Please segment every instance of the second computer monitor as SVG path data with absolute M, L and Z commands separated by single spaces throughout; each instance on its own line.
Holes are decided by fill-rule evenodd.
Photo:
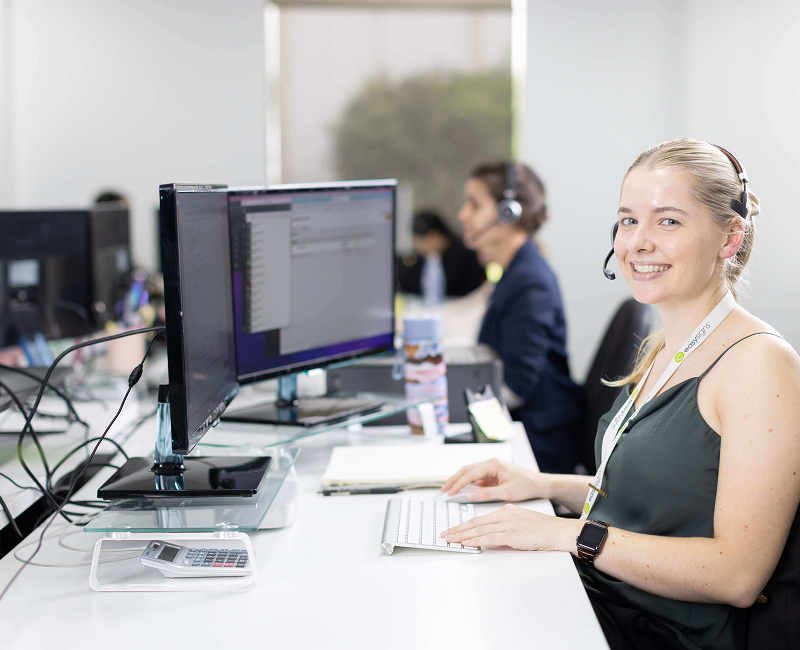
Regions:
M 396 200 L 396 180 L 277 186 L 257 189 L 231 190 L 229 196 L 238 377 L 241 384 L 392 349 L 394 334 L 394 223 Z

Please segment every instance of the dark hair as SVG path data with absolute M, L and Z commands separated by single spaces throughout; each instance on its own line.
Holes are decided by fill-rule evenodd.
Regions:
M 474 168 L 470 174 L 470 178 L 478 179 L 484 182 L 493 198 L 498 202 L 504 198 L 503 193 L 506 188 L 506 164 L 514 164 L 516 173 L 515 190 L 522 209 L 522 214 L 516 226 L 530 234 L 535 233 L 547 219 L 547 212 L 545 200 L 545 188 L 537 174 L 529 167 L 523 163 L 515 162 L 494 161 L 481 164 Z
M 438 232 L 454 240 L 455 236 L 439 213 L 432 210 L 421 210 L 414 215 L 412 229 L 414 235 L 424 235 L 431 231 Z
M 115 191 L 104 191 L 97 195 L 95 199 L 95 204 L 98 204 L 112 202 L 126 202 L 126 198 L 121 194 Z

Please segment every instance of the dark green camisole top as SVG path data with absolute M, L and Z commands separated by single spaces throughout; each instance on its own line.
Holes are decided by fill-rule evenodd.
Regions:
M 710 428 L 700 414 L 697 401 L 697 386 L 721 356 L 699 377 L 691 378 L 670 388 L 647 403 L 621 436 L 609 459 L 601 487 L 609 496 L 598 496 L 589 517 L 625 530 L 646 534 L 676 537 L 713 537 L 713 524 L 720 455 L 720 436 Z M 730 624 L 731 607 L 724 605 L 685 602 L 658 596 L 638 589 L 592 568 L 576 563 L 587 591 L 601 599 L 609 599 L 647 612 L 672 629 L 687 649 L 732 649 L 733 639 Z M 600 419 L 595 447 L 596 463 L 600 463 L 602 439 L 608 425 L 630 394 L 627 388 L 622 390 L 610 411 Z

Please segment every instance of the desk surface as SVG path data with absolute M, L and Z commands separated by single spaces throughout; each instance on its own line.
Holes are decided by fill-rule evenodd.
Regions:
M 396 428 L 381 430 L 331 432 L 299 442 L 297 515 L 291 527 L 251 534 L 259 571 L 258 584 L 250 591 L 235 593 L 96 593 L 88 586 L 88 567 L 54 568 L 27 567 L 0 604 L 3 649 L 98 647 L 139 648 L 166 642 L 189 648 L 235 647 L 308 648 L 517 648 L 523 646 L 550 648 L 604 648 L 608 646 L 568 553 L 525 553 L 504 548 L 488 549 L 477 555 L 406 549 L 386 558 L 378 553 L 387 497 L 381 495 L 322 497 L 315 490 L 335 444 L 428 444 Z M 222 424 L 212 438 L 254 446 L 265 444 L 264 435 Z M 47 541 L 37 560 L 70 563 L 90 556 L 59 548 L 55 540 Z M 530 467 L 536 465 L 524 434 L 514 440 L 516 462 Z M 20 565 L 11 553 L 0 561 L 0 585 L 4 586 Z M 80 533 L 68 537 L 72 545 L 90 549 L 99 535 Z M 108 473 L 104 470 L 82 492 L 87 498 Z M 538 501 L 525 506 L 552 513 L 549 502 Z M 136 447 L 151 439 L 152 431 L 145 430 Z M 496 506 L 478 506 L 479 511 Z

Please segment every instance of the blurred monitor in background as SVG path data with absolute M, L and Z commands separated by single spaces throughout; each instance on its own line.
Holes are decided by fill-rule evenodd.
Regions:
M 9 346 L 39 337 L 54 339 L 84 335 L 96 330 L 97 324 L 91 313 L 92 297 L 93 292 L 90 249 L 90 213 L 86 210 L 17 210 L 0 212 L 0 232 L 4 233 L 0 241 L 0 346 Z
M 28 342 L 84 336 L 98 330 L 108 321 L 114 319 L 114 306 L 122 304 L 130 283 L 129 213 L 125 201 L 102 201 L 92 209 L 17 210 L 0 212 L 0 302 L 0 348 Z
M 409 293 L 422 295 L 430 302 L 435 303 L 443 296 L 463 296 L 479 288 L 486 278 L 484 270 L 475 252 L 466 248 L 463 242 L 448 226 L 442 217 L 434 211 L 426 210 L 417 213 L 413 220 L 413 244 L 414 252 L 402 256 L 398 263 L 398 280 L 401 290 Z M 441 274 L 444 282 L 443 290 L 427 286 L 430 282 L 437 282 Z M 441 272 L 430 273 L 433 264 L 441 266 Z M 426 295 L 432 292 L 440 295 Z
M 115 314 L 115 307 L 119 307 L 118 311 L 122 311 L 121 301 L 130 287 L 131 264 L 130 243 L 130 224 L 129 205 L 124 196 L 115 192 L 102 192 L 95 200 L 95 208 L 91 211 L 90 224 L 90 242 L 92 273 L 92 307 L 93 315 L 99 324 L 118 319 L 121 314 Z

